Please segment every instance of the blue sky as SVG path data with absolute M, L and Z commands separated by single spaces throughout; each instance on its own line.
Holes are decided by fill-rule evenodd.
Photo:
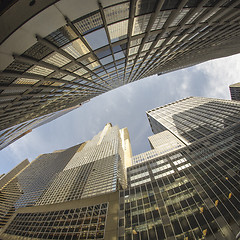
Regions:
M 127 127 L 129 131 L 134 156 L 135 155 L 151 149 L 150 148 L 147 137 L 152 135 L 145 111 L 190 96 L 197 96 L 230 99 L 229 85 L 240 81 L 240 54 L 232 56 L 211 61 L 188 68 L 170 73 L 160 76 L 152 76 L 116 89 L 95 98 L 81 107 L 53 121 L 38 128 L 7 147 L 0 152 L 0 173 L 6 173 L 23 160 L 27 158 L 31 161 L 41 154 L 52 152 L 59 149 L 64 149 L 85 141 L 90 139 L 100 131 L 102 130 L 106 123 L 110 122 L 114 125 L 118 125 L 120 128 Z

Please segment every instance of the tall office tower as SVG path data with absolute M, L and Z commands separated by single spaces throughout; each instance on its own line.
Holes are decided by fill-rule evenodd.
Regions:
M 127 168 L 128 188 L 120 191 L 119 234 L 119 240 L 148 239 L 182 239 L 186 240 L 193 239 L 216 239 L 220 240 L 235 239 L 240 230 L 239 198 L 240 162 L 239 164 L 240 129 L 239 112 L 240 104 L 229 101 L 204 98 L 195 98 L 191 97 L 147 112 L 150 123 L 154 132 L 160 132 L 149 139 L 154 150 L 132 157 L 134 166 Z M 170 139 L 169 146 L 167 146 L 166 136 L 167 131 Z M 157 143 L 163 144 L 162 152 Z M 169 151 L 170 150 L 172 145 L 176 148 Z M 162 153 L 167 150 L 166 154 Z
M 34 119 L 30 120 L 0 131 L 0 150 L 1 150 L 30 132 L 34 129 L 55 119 L 79 107 L 80 107 L 80 105 L 76 105 L 76 106 L 66 109 L 61 110 L 56 112 L 41 116 Z
M 19 168 L 19 166 L 15 168 L 0 181 L 5 184 L 0 184 L 0 188 L 1 190 L 0 194 L 1 198 L 0 203 L 0 207 L 3 211 L 1 212 L 0 221 L 2 224 L 0 228 L 4 226 L 9 218 L 12 216 L 19 207 L 22 207 L 34 205 L 37 199 L 39 198 L 49 182 L 55 175 L 57 173 L 63 169 L 77 149 L 79 147 L 77 146 L 71 148 L 59 153 L 55 153 L 45 154 L 41 155 L 30 164 L 26 168 L 27 161 L 26 159 L 20 166 L 26 167 L 25 168 Z M 3 179 L 7 178 L 7 180 Z
M 33 238 L 48 239 L 117 239 L 118 190 L 126 188 L 126 167 L 131 165 L 131 149 L 128 132 L 126 128 L 120 129 L 116 126 L 112 127 L 112 124 L 107 124 L 102 131 L 91 140 L 65 150 L 57 151 L 53 153 L 41 155 L 11 181 L 5 186 L 4 190 L 15 187 L 14 198 L 5 197 L 4 201 L 12 211 L 7 220 L 12 216 L 11 220 L 3 225 L 0 231 L 0 238 L 7 239 L 18 239 L 20 235 L 28 239 Z
M 108 0 L 89 0 L 83 4 L 78 0 L 52 0 L 43 2 L 27 1 L 5 2 L 1 4 L 0 27 L 1 31 L 0 38 L 0 130 L 2 130 L 38 117 L 47 114 L 73 106 L 119 86 L 156 74 L 160 74 L 189 66 L 212 59 L 239 53 L 240 49 L 240 37 L 239 25 L 240 13 L 239 9 L 240 3 L 234 0 L 223 0 L 219 1 L 205 0 L 135 0 L 129 1 L 117 0 L 113 2 Z
M 16 180 L 14 180 L 17 175 L 26 168 L 29 163 L 30 162 L 26 159 L 20 163 L 8 173 L 6 175 L 2 173 L 2 177 L 0 177 L 0 229 L 5 225 L 15 210 L 12 204 L 16 201 L 21 194 L 20 190 L 17 184 L 16 185 Z
M 229 86 L 231 97 L 232 100 L 235 100 L 240 101 L 240 82 L 238 83 L 236 83 Z
M 71 159 L 63 170 L 63 171 L 56 175 L 56 176 L 37 202 L 37 205 L 43 205 L 68 201 L 77 199 L 88 198 L 94 196 L 116 191 L 122 188 L 126 188 L 126 180 L 125 165 L 128 166 L 131 161 L 131 156 L 124 158 L 125 146 L 129 146 L 130 143 L 122 142 L 121 137 L 121 131 L 127 131 L 127 129 L 120 130 L 117 126 L 112 127 L 111 124 L 107 124 L 103 130 L 90 141 L 85 143 L 85 145 L 81 146 Z
M 189 97 L 161 107 L 153 109 L 147 112 L 147 114 L 153 133 L 158 133 L 167 130 L 186 144 L 189 144 L 197 140 L 205 137 L 215 132 L 226 128 L 234 124 L 239 123 L 240 119 L 239 113 L 240 109 L 240 103 L 227 100 L 207 98 L 197 97 Z

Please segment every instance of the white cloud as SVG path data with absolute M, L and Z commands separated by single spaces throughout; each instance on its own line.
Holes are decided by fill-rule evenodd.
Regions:
M 208 80 L 208 88 L 206 94 L 207 95 L 211 94 L 211 97 L 218 98 L 230 99 L 229 85 L 240 81 L 240 54 L 237 54 L 232 56 L 218 59 L 206 62 L 196 66 L 197 71 L 202 71 L 202 72 L 207 75 Z

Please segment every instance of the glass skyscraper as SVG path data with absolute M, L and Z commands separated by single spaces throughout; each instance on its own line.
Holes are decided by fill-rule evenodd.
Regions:
M 25 135 L 29 133 L 34 129 L 55 119 L 79 107 L 80 107 L 80 105 L 76 105 L 76 106 L 51 113 L 29 120 L 8 128 L 1 131 L 0 132 L 0 150 L 1 150 Z
M 148 137 L 152 150 L 135 156 L 131 156 L 131 148 L 127 128 L 121 129 L 108 123 L 104 129 L 91 140 L 68 149 L 41 155 L 25 168 L 14 171 L 17 175 L 12 174 L 1 186 L 0 193 L 0 207 L 1 211 L 0 220 L 1 224 L 0 237 L 5 240 L 24 239 L 117 239 L 121 240 L 170 239 L 184 240 L 197 239 L 204 239 L 233 240 L 240 231 L 239 196 L 240 165 L 239 161 L 240 155 L 239 149 L 240 139 L 239 102 L 208 98 L 190 97 L 146 112 L 155 135 Z M 4 181 L 4 176 L 0 181 Z
M 1 212 L 0 219 L 0 228 L 4 227 L 10 218 L 15 214 L 15 219 L 7 228 L 6 234 L 1 235 L 1 229 L 0 230 L 0 238 L 7 239 L 12 239 L 18 236 L 33 237 L 44 239 L 54 238 L 57 239 L 71 238 L 76 239 L 80 238 L 83 239 L 101 239 L 113 236 L 117 237 L 118 190 L 126 188 L 126 166 L 129 166 L 131 161 L 131 147 L 129 141 L 129 135 L 127 129 L 120 129 L 116 126 L 112 127 L 112 124 L 107 124 L 104 129 L 91 140 L 65 150 L 61 150 L 51 153 L 41 155 L 20 172 L 14 170 L 15 175 L 8 174 L 0 180 L 0 208 Z M 110 218 L 115 217 L 114 221 Z M 57 212 L 56 209 L 62 209 Z
M 128 188 L 120 191 L 119 234 L 119 239 L 125 240 L 142 239 L 234 239 L 240 230 L 239 195 L 240 166 L 239 162 L 240 126 L 239 116 L 240 104 L 235 102 L 217 99 L 190 97 L 146 112 L 155 137 L 148 138 L 154 149 L 133 157 L 133 166 L 127 169 Z M 157 141 L 165 148 L 158 148 Z M 169 138 L 165 137 L 168 131 Z M 166 145 L 169 139 L 169 145 Z

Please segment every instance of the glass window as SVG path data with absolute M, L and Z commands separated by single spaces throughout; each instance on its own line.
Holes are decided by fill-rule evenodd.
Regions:
M 139 46 L 135 46 L 137 47 L 133 47 L 129 49 L 129 55 L 132 55 L 137 53 L 139 48 Z
M 111 42 L 115 42 L 123 39 L 127 37 L 128 25 L 128 20 L 124 20 L 126 21 L 123 21 L 113 24 L 109 26 L 108 27 L 109 33 L 111 40 Z
M 80 76 L 81 76 L 86 73 L 88 72 L 84 69 L 82 68 L 81 68 L 76 71 L 74 73 Z
M 96 54 L 98 58 L 102 58 L 107 56 L 111 54 L 111 51 L 109 47 L 96 51 Z
M 104 9 L 105 17 L 108 25 L 109 24 L 122 20 L 128 18 L 129 14 L 129 3 L 130 2 L 118 5 Z
M 114 56 L 115 60 L 117 60 L 125 57 L 124 53 L 121 51 L 122 52 L 115 53 Z
M 74 20 L 74 25 L 80 33 L 84 35 L 85 34 L 89 33 L 91 31 L 101 28 L 103 25 L 103 23 L 100 12 L 99 11 L 91 14 L 91 16 L 87 17 L 86 16 L 82 17 L 79 19 L 75 21 Z
M 145 32 L 147 26 L 151 15 L 149 14 L 147 15 L 145 15 L 137 17 L 134 18 L 133 29 L 132 35 L 135 35 L 140 34 Z
M 109 73 L 112 72 L 116 70 L 115 67 L 112 67 L 106 71 Z M 109 76 L 112 77 L 114 76 Z
M 99 62 L 97 61 L 94 62 L 86 66 L 91 70 L 92 70 L 100 66 Z
M 156 0 L 138 0 L 137 2 L 135 15 L 140 15 L 153 12 L 156 4 Z
M 68 81 L 73 81 L 71 80 L 75 79 L 75 77 L 68 75 L 64 77 L 61 79 Z
M 56 66 L 59 67 L 61 67 L 65 65 L 70 62 L 72 61 L 70 60 L 64 56 L 58 53 L 55 52 L 51 54 L 50 55 L 43 59 L 43 61 Z
M 68 44 L 62 48 L 65 51 L 69 54 L 76 59 L 88 53 L 89 53 L 89 51 L 87 47 L 83 43 L 80 39 L 78 39 Z
M 38 80 L 26 78 L 19 78 L 17 79 L 12 83 L 17 84 L 28 84 L 32 85 L 38 82 Z
M 46 76 L 55 71 L 44 67 L 38 66 L 34 66 L 32 67 L 26 72 L 35 74 L 39 75 Z
M 172 11 L 161 11 L 163 12 L 159 12 L 156 19 L 155 20 L 153 25 L 151 29 L 151 31 L 159 29 L 161 29 L 165 23 L 171 12 Z
M 95 50 L 106 45 L 108 45 L 108 41 L 106 33 L 104 28 L 102 28 L 86 35 L 85 36 L 86 39 L 89 44 L 93 50 Z
M 112 56 L 107 56 L 109 57 L 106 57 L 100 60 L 100 61 L 103 65 L 107 64 L 111 62 L 113 62 L 113 60 Z

